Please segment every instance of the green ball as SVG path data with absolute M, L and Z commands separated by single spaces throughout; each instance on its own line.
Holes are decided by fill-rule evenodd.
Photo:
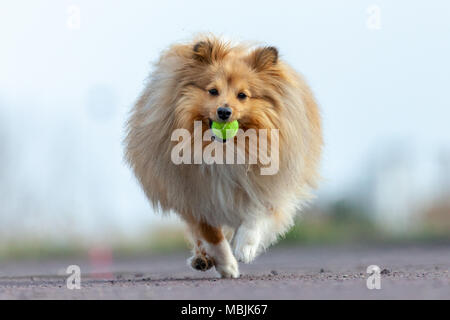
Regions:
M 237 120 L 235 120 L 231 122 L 219 122 L 213 121 L 211 126 L 213 134 L 217 137 L 224 141 L 233 138 L 237 133 L 239 128 L 239 124 Z

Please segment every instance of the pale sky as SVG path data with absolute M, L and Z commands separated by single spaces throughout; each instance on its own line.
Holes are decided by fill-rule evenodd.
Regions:
M 10 177 L 2 183 L 9 195 L 0 212 L 0 218 L 24 228 L 20 223 L 18 213 L 26 215 L 26 222 L 34 232 L 43 216 L 54 222 L 55 216 L 64 221 L 76 210 L 79 227 L 92 231 L 97 229 L 101 218 L 102 223 L 125 226 L 131 230 L 155 220 L 143 195 L 122 159 L 123 124 L 127 113 L 143 86 L 144 80 L 162 49 L 177 41 L 186 39 L 199 32 L 211 32 L 238 40 L 249 40 L 277 46 L 283 59 L 292 65 L 307 78 L 321 106 L 326 144 L 322 172 L 325 179 L 318 193 L 335 198 L 364 173 L 372 156 L 382 152 L 386 146 L 404 146 L 413 150 L 412 157 L 432 159 L 441 149 L 450 147 L 450 61 L 450 1 L 419 1 L 237 1 L 75 1 L 9 1 L 0 3 L 0 123 L 8 138 Z M 372 30 L 367 27 L 368 8 L 373 5 L 380 7 L 380 29 Z M 72 12 L 70 6 L 80 10 L 80 29 L 68 28 Z M 40 204 L 39 209 L 28 208 L 23 198 Z M 97 108 L 102 103 L 109 108 Z M 41 226 L 43 233 L 49 228 Z

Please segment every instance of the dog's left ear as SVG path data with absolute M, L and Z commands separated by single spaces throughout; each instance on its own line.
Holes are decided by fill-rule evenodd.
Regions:
M 250 66 L 258 72 L 266 70 L 270 68 L 278 63 L 278 49 L 272 46 L 268 46 L 270 47 L 257 48 L 249 55 L 248 60 Z

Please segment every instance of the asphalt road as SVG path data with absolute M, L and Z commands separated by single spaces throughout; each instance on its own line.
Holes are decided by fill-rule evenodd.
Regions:
M 0 262 L 0 299 L 346 299 L 350 298 L 363 299 L 450 299 L 450 245 L 378 247 L 351 246 L 277 248 L 268 251 L 250 265 L 240 265 L 242 275 L 240 279 L 218 279 L 214 271 L 202 273 L 188 269 L 185 260 L 189 254 L 159 255 L 135 258 L 116 258 L 111 261 L 95 262 L 79 258 L 59 260 Z M 81 289 L 68 289 L 66 283 L 67 278 L 66 269 L 68 265 L 78 265 L 81 269 Z M 366 283 L 368 276 L 366 270 L 369 265 L 378 265 L 382 271 L 380 283 L 381 289 L 368 290 Z

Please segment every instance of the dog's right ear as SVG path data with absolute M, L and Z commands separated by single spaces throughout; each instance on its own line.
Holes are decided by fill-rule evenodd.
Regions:
M 227 53 L 227 50 L 225 45 L 217 41 L 211 40 L 207 40 L 205 41 L 201 41 L 195 44 L 193 48 L 193 58 L 198 61 L 202 63 L 210 64 L 219 60 L 223 59 Z
M 211 62 L 212 48 L 212 44 L 207 41 L 201 41 L 197 43 L 196 43 L 193 48 L 193 58 L 198 61 L 204 63 L 209 63 Z

